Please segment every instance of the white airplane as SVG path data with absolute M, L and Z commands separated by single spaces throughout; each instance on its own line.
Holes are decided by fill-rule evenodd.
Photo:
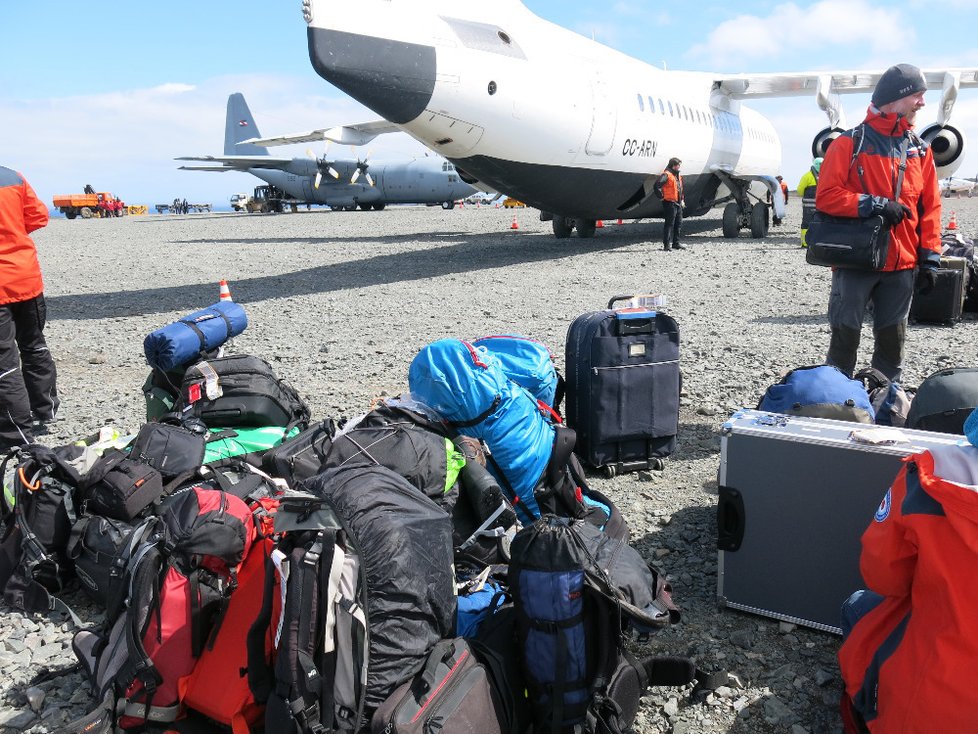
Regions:
M 965 195 L 969 197 L 975 196 L 978 191 L 978 175 L 972 179 L 952 177 L 941 179 L 939 183 L 942 194 L 949 199 L 953 194 L 958 196 Z
M 661 70 L 535 16 L 518 0 L 496 0 L 490 3 L 462 3 L 446 0 L 362 0 L 356 3 L 303 0 L 311 63 L 323 78 L 454 163 L 464 180 L 498 190 L 540 209 L 542 219 L 552 219 L 554 235 L 593 237 L 596 219 L 662 217 L 661 202 L 653 195 L 653 185 L 671 156 L 681 158 L 686 184 L 686 216 L 701 216 L 723 202 L 723 234 L 733 238 L 745 227 L 756 237 L 766 236 L 771 215 L 783 217 L 783 202 L 775 176 L 781 165 L 781 143 L 769 120 L 741 103 L 750 98 L 813 95 L 830 122 L 813 140 L 813 155 L 820 155 L 845 126 L 838 93 L 871 92 L 882 72 L 816 72 L 732 75 Z M 951 175 L 960 163 L 965 143 L 963 135 L 948 123 L 959 88 L 978 86 L 978 69 L 924 70 L 929 87 L 943 88 L 937 123 L 920 132 L 932 145 L 941 176 Z M 326 138 L 343 142 L 372 139 L 380 122 L 307 132 L 285 142 Z

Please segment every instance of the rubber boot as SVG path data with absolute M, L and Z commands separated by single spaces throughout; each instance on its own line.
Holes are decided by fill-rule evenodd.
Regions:
M 857 353 L 861 335 L 860 330 L 846 327 L 832 327 L 829 348 L 825 363 L 837 367 L 851 378 L 853 374 L 857 357 Z
M 900 322 L 874 332 L 875 340 L 873 357 L 871 363 L 872 367 L 876 368 L 892 381 L 899 381 L 901 375 L 906 331 L 906 322 Z

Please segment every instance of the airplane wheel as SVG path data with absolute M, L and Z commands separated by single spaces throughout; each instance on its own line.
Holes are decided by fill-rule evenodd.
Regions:
M 444 210 L 450 210 L 455 208 L 455 202 L 453 201 L 447 201 L 442 203 L 441 205 Z
M 555 237 L 559 239 L 568 238 L 570 235 L 573 228 L 573 221 L 565 217 L 558 215 L 554 215 L 552 222 L 552 226 Z
M 722 229 L 724 238 L 735 238 L 739 236 L 740 224 L 740 212 L 739 205 L 735 202 L 730 202 L 724 207 L 722 218 Z
M 377 211 L 382 211 L 385 207 L 385 203 L 383 202 L 379 202 L 381 203 L 375 203 L 372 205 L 374 210 Z
M 596 227 L 596 220 L 578 218 L 574 220 L 579 237 L 584 238 L 594 238 Z
M 353 206 L 345 206 L 343 210 L 349 212 L 356 211 L 356 205 L 351 205 Z
M 365 204 L 360 204 L 359 207 L 362 211 L 368 211 L 372 209 L 372 205 L 368 203 L 363 203 Z
M 769 228 L 769 209 L 766 204 L 756 203 L 751 207 L 751 222 L 750 229 L 752 238 L 762 239 L 767 236 Z

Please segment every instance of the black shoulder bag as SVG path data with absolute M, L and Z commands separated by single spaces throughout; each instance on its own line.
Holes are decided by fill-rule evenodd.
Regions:
M 874 215 L 865 218 L 835 217 L 816 210 L 806 236 L 807 243 L 806 260 L 808 264 L 874 271 L 880 270 L 885 266 L 890 240 L 890 229 L 881 215 Z M 907 163 L 907 150 L 909 138 L 905 137 L 901 146 L 901 156 L 898 175 L 893 196 L 893 201 L 898 201 Z M 869 193 L 865 184 L 861 165 L 857 170 L 865 193 Z M 858 153 L 858 147 L 853 155 L 853 163 Z

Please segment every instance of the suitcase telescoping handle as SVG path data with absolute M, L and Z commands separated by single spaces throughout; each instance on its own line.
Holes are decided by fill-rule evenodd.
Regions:
M 609 301 L 608 305 L 608 309 L 614 308 L 614 303 L 621 301 L 626 301 L 630 300 L 635 297 L 634 294 L 629 294 L 627 295 L 616 295 L 612 297 Z

